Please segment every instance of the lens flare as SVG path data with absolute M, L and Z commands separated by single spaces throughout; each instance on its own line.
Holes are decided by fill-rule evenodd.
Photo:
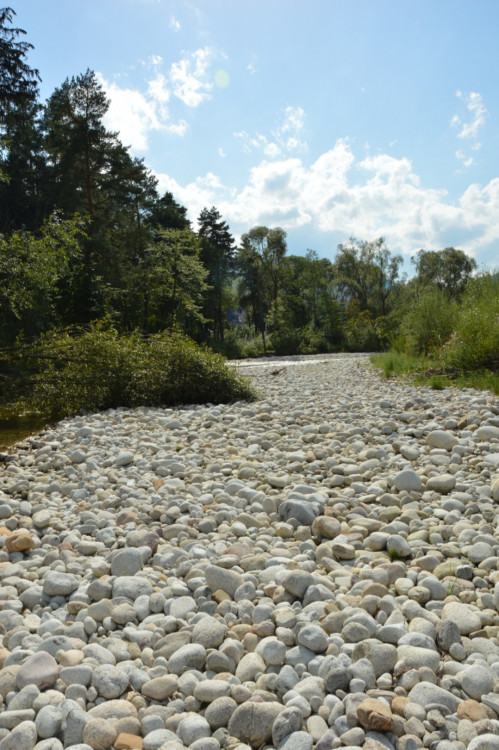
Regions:
M 228 72 L 223 69 L 219 69 L 215 74 L 214 80 L 216 85 L 221 88 L 225 88 L 229 85 L 230 79 Z

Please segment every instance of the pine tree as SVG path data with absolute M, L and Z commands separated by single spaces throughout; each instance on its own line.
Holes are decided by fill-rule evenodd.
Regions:
M 201 240 L 201 260 L 208 272 L 207 282 L 211 288 L 207 291 L 204 312 L 206 318 L 213 321 L 213 330 L 214 338 L 223 341 L 224 337 L 225 315 L 227 311 L 223 309 L 223 292 L 228 280 L 229 274 L 232 269 L 235 250 L 235 244 L 227 223 L 222 218 L 215 206 L 210 209 L 204 208 L 198 218 L 199 230 L 198 234 Z
M 132 158 L 115 133 L 107 130 L 102 121 L 109 107 L 109 102 L 94 73 L 88 69 L 85 74 L 68 79 L 52 94 L 47 103 L 43 120 L 45 150 L 48 156 L 50 174 L 49 187 L 52 207 L 62 209 L 64 216 L 71 216 L 78 213 L 89 217 L 88 239 L 84 248 L 83 274 L 79 284 L 80 291 L 73 312 L 76 321 L 83 322 L 111 308 L 126 316 L 130 268 L 138 263 L 149 240 L 148 224 L 144 219 L 157 197 L 155 178 L 150 174 L 141 160 Z
M 42 217 L 41 183 L 43 179 L 43 162 L 38 118 L 40 107 L 38 100 L 39 72 L 28 65 L 26 58 L 33 45 L 20 39 L 26 32 L 10 25 L 15 14 L 11 8 L 2 8 L 0 12 L 0 232 L 7 232 L 21 228 L 32 229 L 40 225 Z

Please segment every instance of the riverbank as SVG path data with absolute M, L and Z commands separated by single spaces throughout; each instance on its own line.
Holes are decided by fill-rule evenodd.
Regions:
M 420 388 L 383 379 L 367 365 L 367 355 L 340 355 L 236 364 L 251 377 L 262 398 L 256 402 L 163 409 L 122 409 L 65 420 L 16 447 L 0 478 L 0 623 L 4 631 L 0 653 L 0 748 L 19 746 L 48 750 L 70 747 L 217 750 L 265 747 L 269 750 L 391 749 L 482 750 L 499 741 L 499 400 L 486 392 Z

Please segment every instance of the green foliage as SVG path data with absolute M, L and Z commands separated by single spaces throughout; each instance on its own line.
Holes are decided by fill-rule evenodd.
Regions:
M 294 329 L 288 325 L 282 324 L 272 332 L 270 339 L 271 347 L 274 353 L 275 354 L 281 356 L 296 354 L 300 352 L 302 343 L 302 332 L 298 329 Z
M 179 204 L 170 192 L 166 192 L 162 197 L 155 200 L 150 210 L 149 219 L 151 226 L 155 229 L 190 229 L 190 223 L 187 217 L 187 209 Z
M 454 331 L 449 341 L 442 349 L 441 358 L 444 366 L 466 370 L 473 370 L 484 368 L 499 369 L 499 277 L 488 274 L 482 274 L 470 283 L 464 295 L 458 314 Z
M 412 307 L 404 319 L 403 326 L 407 337 L 408 347 L 411 352 L 427 354 L 438 349 L 449 339 L 456 324 L 457 312 L 457 305 L 442 291 L 436 287 L 430 287 L 423 292 L 414 302 Z
M 420 250 L 412 259 L 417 271 L 417 281 L 422 286 L 435 285 L 442 291 L 446 292 L 449 297 L 455 297 L 462 294 L 471 278 L 471 274 L 477 267 L 476 261 L 461 250 L 450 247 L 440 251 L 430 251 Z
M 70 284 L 72 276 L 78 266 L 81 253 L 79 242 L 83 234 L 81 221 L 76 217 L 71 220 L 62 221 L 57 214 L 47 220 L 37 234 L 19 231 L 9 236 L 0 235 L 0 340 L 4 343 L 12 343 L 19 333 L 30 336 L 54 326 L 59 322 L 58 301 L 62 286 Z
M 266 349 L 266 339 L 267 317 L 272 307 L 274 317 L 277 315 L 283 264 L 287 250 L 286 241 L 286 233 L 279 227 L 270 229 L 263 226 L 253 228 L 241 237 L 241 245 L 235 260 L 236 266 L 240 276 L 240 284 L 242 300 L 251 308 L 251 313 L 248 317 L 252 320 L 256 333 L 260 332 L 264 353 Z
M 397 285 L 399 274 L 399 269 L 403 259 L 400 255 L 391 255 L 382 237 L 370 242 L 366 241 L 360 241 L 355 238 L 351 237 L 348 244 L 340 244 L 333 267 L 336 278 L 336 285 L 346 301 L 356 301 L 361 311 L 368 310 L 375 316 L 385 316 L 391 308 L 390 300 Z
M 199 347 L 180 333 L 161 333 L 144 339 L 136 332 L 128 336 L 120 336 L 116 330 L 99 325 L 88 331 L 79 330 L 45 334 L 33 345 L 19 348 L 8 356 L 10 369 L 17 369 L 16 383 L 18 403 L 27 411 L 36 412 L 45 416 L 59 418 L 76 413 L 81 410 L 92 411 L 117 407 L 155 406 L 210 402 L 219 403 L 251 398 L 253 394 L 249 382 L 227 367 L 223 358 L 210 351 Z
M 372 313 L 368 310 L 363 310 L 359 309 L 359 302 L 355 299 L 350 301 L 346 309 L 345 330 L 345 336 L 347 349 L 351 351 L 377 351 L 380 347 L 375 325 L 375 319 Z
M 203 293 L 207 290 L 206 278 L 208 273 L 200 261 L 200 243 L 195 233 L 189 229 L 166 229 L 157 233 L 155 242 L 149 245 L 145 250 L 141 264 L 134 269 L 135 289 L 142 294 L 144 309 L 144 330 L 156 331 L 181 325 L 186 329 L 197 322 L 204 322 L 202 311 Z
M 198 217 L 199 235 L 201 246 L 200 259 L 208 272 L 207 281 L 208 286 L 204 299 L 203 313 L 208 325 L 215 340 L 223 340 L 225 335 L 228 306 L 224 304 L 227 300 L 226 290 L 230 272 L 232 271 L 235 248 L 234 240 L 227 224 L 222 218 L 217 209 L 213 206 L 210 210 L 204 208 Z

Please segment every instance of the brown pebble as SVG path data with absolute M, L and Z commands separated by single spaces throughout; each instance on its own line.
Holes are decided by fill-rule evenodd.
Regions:
M 387 587 L 382 584 L 374 582 L 374 583 L 369 584 L 366 588 L 363 593 L 363 597 L 369 596 L 371 595 L 376 596 L 381 598 L 388 595 L 389 591 Z
M 3 668 L 4 663 L 6 659 L 10 654 L 11 653 L 8 649 L 4 648 L 0 648 L 0 669 Z
M 408 702 L 408 698 L 404 696 L 400 696 L 396 695 L 391 704 L 391 709 L 393 713 L 401 717 L 405 717 L 405 707 Z
M 457 711 L 457 718 L 460 720 L 466 719 L 473 722 L 479 721 L 488 718 L 488 714 L 484 705 L 472 699 L 462 701 L 458 706 Z
M 393 728 L 394 722 L 394 718 L 388 705 L 382 701 L 374 698 L 366 698 L 357 706 L 357 716 L 361 725 L 366 729 L 376 731 L 389 731 Z
M 217 589 L 212 595 L 212 599 L 218 603 L 220 603 L 223 601 L 230 601 L 232 600 L 229 594 L 228 594 L 224 591 L 220 589 Z
M 115 741 L 114 746 L 116 750 L 142 750 L 143 744 L 142 737 L 126 733 L 122 733 L 118 735 Z
M 6 538 L 5 546 L 8 552 L 16 552 L 29 550 L 34 548 L 35 542 L 30 532 L 24 529 L 19 530 L 14 532 Z

